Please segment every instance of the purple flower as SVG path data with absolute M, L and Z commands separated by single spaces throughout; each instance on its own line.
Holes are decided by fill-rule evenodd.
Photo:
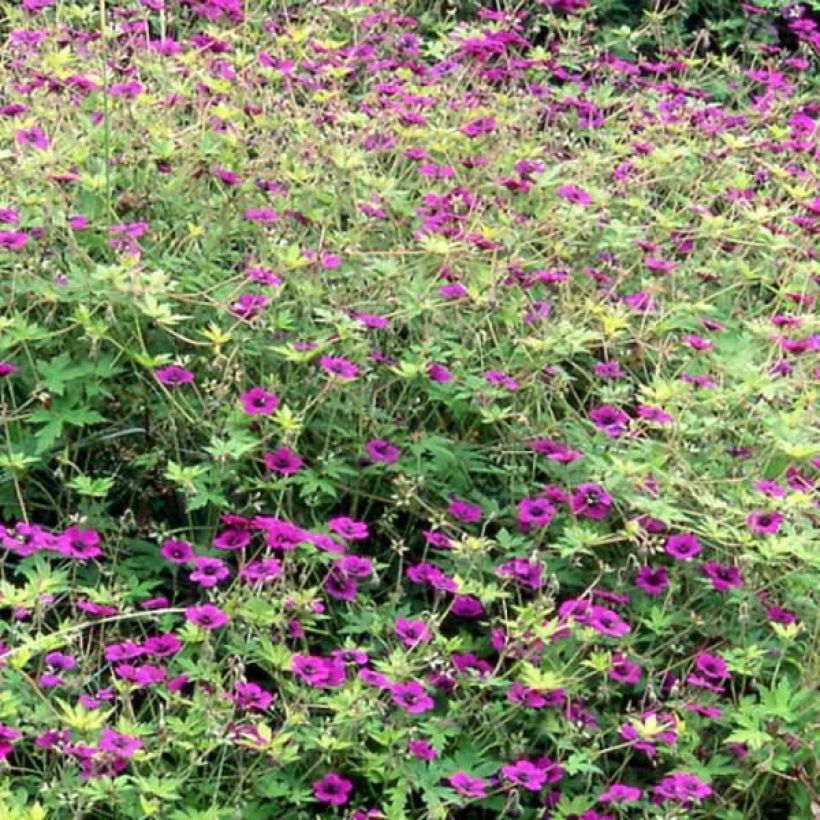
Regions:
M 439 752 L 425 739 L 413 740 L 408 742 L 408 749 L 411 754 L 418 759 L 430 762 L 438 756 Z
M 328 772 L 324 777 L 313 783 L 313 792 L 316 800 L 322 803 L 338 806 L 344 805 L 349 801 L 351 793 L 353 789 L 353 783 L 333 772 Z
M 19 231 L 0 231 L 0 249 L 4 248 L 8 250 L 21 250 L 26 244 L 28 240 L 28 236 L 25 232 Z
M 240 708 L 249 710 L 260 711 L 265 711 L 273 701 L 274 695 L 258 685 L 254 683 L 247 683 L 237 682 L 234 686 L 234 692 L 232 699 Z
M 334 532 L 346 540 L 365 540 L 369 538 L 369 531 L 366 523 L 354 520 L 345 516 L 332 518 L 328 522 L 328 527 Z
M 304 462 L 298 455 L 288 448 L 283 446 L 272 452 L 266 452 L 263 457 L 264 464 L 269 471 L 287 476 L 295 474 L 303 466 Z
M 693 775 L 682 773 L 677 773 L 665 777 L 653 789 L 653 793 L 656 799 L 661 803 L 669 801 L 677 802 L 686 807 L 710 797 L 713 789 Z
M 585 206 L 591 204 L 592 200 L 589 194 L 582 189 L 574 185 L 561 185 L 556 190 L 556 194 L 560 197 L 574 204 Z
M 505 778 L 516 785 L 520 786 L 529 791 L 538 792 L 547 781 L 546 771 L 529 760 L 523 759 L 501 767 L 501 773 Z
M 98 745 L 100 750 L 109 752 L 124 758 L 131 758 L 139 749 L 143 748 L 143 744 L 140 739 L 121 734 L 108 727 L 103 727 Z
M 86 560 L 98 557 L 102 555 L 100 534 L 93 530 L 86 530 L 75 527 L 70 527 L 57 539 L 56 548 L 59 553 L 68 557 L 80 560 Z
M 279 216 L 278 212 L 272 208 L 268 207 L 261 207 L 259 208 L 249 208 L 244 211 L 244 218 L 249 221 L 267 224 L 278 220 Z
M 350 381 L 355 379 L 359 373 L 359 368 L 347 359 L 343 357 L 338 357 L 322 356 L 319 363 L 322 368 L 334 378 L 340 381 Z
M 699 541 L 695 535 L 688 533 L 669 536 L 666 540 L 664 550 L 672 557 L 676 560 L 683 561 L 688 561 L 700 554 L 702 547 Z
M 714 561 L 709 561 L 704 564 L 701 571 L 710 579 L 715 590 L 720 592 L 724 592 L 731 588 L 737 588 L 742 587 L 743 583 L 738 567 L 732 566 L 726 566 Z
M 644 591 L 647 595 L 654 596 L 658 596 L 663 594 L 669 586 L 668 573 L 665 567 L 659 567 L 654 569 L 648 566 L 642 566 L 637 574 L 635 584 Z
M 593 605 L 589 613 L 588 620 L 588 625 L 595 631 L 608 636 L 619 638 L 629 633 L 631 630 L 630 626 L 624 621 L 620 617 L 615 611 Z
M 15 365 L 10 362 L 0 361 L 0 378 L 4 378 L 19 372 L 19 368 Z
M 235 528 L 230 528 L 223 531 L 212 540 L 212 546 L 217 549 L 226 550 L 238 550 L 243 549 L 249 545 L 251 540 L 251 535 L 247 530 Z
M 505 578 L 511 578 L 521 585 L 526 586 L 532 589 L 539 589 L 542 585 L 542 575 L 543 567 L 538 561 L 529 561 L 523 558 L 516 558 L 508 561 L 504 562 L 497 567 L 495 573 L 498 577 Z
M 629 416 L 623 411 L 611 405 L 604 405 L 590 411 L 589 416 L 592 422 L 609 437 L 613 438 L 617 438 L 625 434 L 629 420 Z
M 426 623 L 421 620 L 411 620 L 401 617 L 395 620 L 394 631 L 407 648 L 412 648 L 421 643 L 427 643 L 433 638 L 432 633 Z
M 605 379 L 617 379 L 622 378 L 624 374 L 617 361 L 608 361 L 604 362 L 597 362 L 594 368 L 594 373 L 598 376 Z
M 571 498 L 571 510 L 574 515 L 596 520 L 604 519 L 608 514 L 612 506 L 612 498 L 600 485 L 592 483 L 584 483 L 577 486 Z
M 612 784 L 609 788 L 598 797 L 598 802 L 611 803 L 623 803 L 634 802 L 640 800 L 642 796 L 642 791 L 638 788 L 623 784 Z
M 455 519 L 464 523 L 478 523 L 481 519 L 481 509 L 476 505 L 471 504 L 461 499 L 453 497 L 448 506 L 448 512 Z
M 540 497 L 522 499 L 518 505 L 518 521 L 520 529 L 524 532 L 528 532 L 532 526 L 545 527 L 549 525 L 557 511 L 547 499 Z
M 310 686 L 317 688 L 338 688 L 345 682 L 345 669 L 343 664 L 335 659 L 329 659 L 318 656 L 297 655 L 292 656 L 291 665 L 291 671 L 298 677 Z
M 384 439 L 374 439 L 365 443 L 364 447 L 367 454 L 371 461 L 392 464 L 396 462 L 400 454 L 399 448 Z
M 197 607 L 189 607 L 185 609 L 185 614 L 187 621 L 203 629 L 210 630 L 218 629 L 226 624 L 229 619 L 227 615 L 216 606 L 209 604 L 205 604 Z
M 194 570 L 190 573 L 189 578 L 192 582 L 198 583 L 202 588 L 211 588 L 217 585 L 221 581 L 230 577 L 230 571 L 225 562 L 218 558 L 200 556 L 194 559 Z
M 187 541 L 168 539 L 163 544 L 160 553 L 165 560 L 175 564 L 185 564 L 192 560 L 194 556 L 193 548 Z
M 612 680 L 629 685 L 633 685 L 637 684 L 641 676 L 641 667 L 637 664 L 629 661 L 627 657 L 621 653 L 617 652 L 613 654 L 612 663 L 607 676 Z
M 656 406 L 648 405 L 638 405 L 638 416 L 646 421 L 660 425 L 668 425 L 673 421 L 673 417 L 661 408 Z
M 553 461 L 563 464 L 567 464 L 580 459 L 583 457 L 581 453 L 572 449 L 566 445 L 549 439 L 536 439 L 529 442 L 530 448 L 537 453 Z
M 277 395 L 264 389 L 263 387 L 256 386 L 241 394 L 240 398 L 246 414 L 254 416 L 259 415 L 269 415 L 275 411 L 279 403 L 279 399 Z
M 458 792 L 461 796 L 470 798 L 479 799 L 486 796 L 486 783 L 483 779 L 471 777 L 466 773 L 461 771 L 451 775 L 448 779 L 449 785 Z
M 257 561 L 253 561 L 244 566 L 239 574 L 241 579 L 248 584 L 254 584 L 266 582 L 276 579 L 281 575 L 283 568 L 282 563 L 278 560 L 274 558 L 268 558 Z
M 156 370 L 154 374 L 158 381 L 167 387 L 176 387 L 194 382 L 194 374 L 190 371 L 184 368 L 174 365 Z
M 708 678 L 713 680 L 722 681 L 729 677 L 729 673 L 727 665 L 723 658 L 703 652 L 701 652 L 695 659 L 694 665 L 700 674 L 704 675 Z
M 754 511 L 747 516 L 746 523 L 750 530 L 756 535 L 768 535 L 775 534 L 779 531 L 785 516 L 779 512 Z
M 18 145 L 31 147 L 37 150 L 44 150 L 48 148 L 49 144 L 49 140 L 43 131 L 40 128 L 34 127 L 30 129 L 21 129 L 15 132 L 15 140 Z
M 427 374 L 431 380 L 444 384 L 452 380 L 452 373 L 445 367 L 438 363 L 431 363 L 427 368 Z
M 416 681 L 411 681 L 406 683 L 397 683 L 392 685 L 390 689 L 392 699 L 395 704 L 411 714 L 418 714 L 429 711 L 435 707 L 435 700 L 427 694 L 422 684 Z
M 57 651 L 47 653 L 44 659 L 46 664 L 51 667 L 63 671 L 68 671 L 76 667 L 77 663 L 75 658 Z

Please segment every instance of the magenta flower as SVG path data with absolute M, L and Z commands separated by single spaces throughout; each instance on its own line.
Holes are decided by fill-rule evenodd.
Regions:
M 427 694 L 422 684 L 416 681 L 411 681 L 406 683 L 397 683 L 392 685 L 390 689 L 392 699 L 395 704 L 410 714 L 418 714 L 432 710 L 435 706 L 435 700 Z
M 197 607 L 189 607 L 185 609 L 186 620 L 191 623 L 203 629 L 210 630 L 218 629 L 226 624 L 229 619 L 227 615 L 216 606 L 209 604 L 205 604 Z
M 656 406 L 648 405 L 639 405 L 637 411 L 639 418 L 652 423 L 660 425 L 668 425 L 673 421 L 673 417 L 661 408 Z
M 4 378 L 19 372 L 19 368 L 15 365 L 10 362 L 0 361 L 0 378 Z
M 609 513 L 612 506 L 612 498 L 600 485 L 592 483 L 585 483 L 577 486 L 570 500 L 571 510 L 574 515 L 595 520 L 604 519 Z
M 354 520 L 345 516 L 332 518 L 328 522 L 328 527 L 334 532 L 346 540 L 366 540 L 369 536 L 369 531 L 366 523 Z
M 258 711 L 265 711 L 270 705 L 274 698 L 273 694 L 254 683 L 249 683 L 237 682 L 234 686 L 234 693 L 231 699 L 242 709 Z
M 432 633 L 426 623 L 421 620 L 411 620 L 401 617 L 396 619 L 394 626 L 394 631 L 407 648 L 412 648 L 421 643 L 427 643 L 433 638 Z
M 611 803 L 623 803 L 634 802 L 640 800 L 642 796 L 642 791 L 638 788 L 623 784 L 612 784 L 609 788 L 598 797 L 598 802 Z
M 282 475 L 287 476 L 295 474 L 303 465 L 305 461 L 290 449 L 283 446 L 272 452 L 266 452 L 263 457 L 264 464 L 269 471 Z
M 124 758 L 132 758 L 136 752 L 142 748 L 144 744 L 140 739 L 119 733 L 108 727 L 103 727 L 98 745 L 100 750 L 109 752 Z
M 249 545 L 251 541 L 251 535 L 246 529 L 230 528 L 223 531 L 212 540 L 212 546 L 217 549 L 226 550 L 238 550 L 243 549 Z
M 518 505 L 518 512 L 517 516 L 520 529 L 524 532 L 528 532 L 534 526 L 541 527 L 545 527 L 549 525 L 557 511 L 548 500 L 542 497 L 522 499 Z
M 30 129 L 21 129 L 15 132 L 15 140 L 18 145 L 33 148 L 37 150 L 44 150 L 48 148 L 50 143 L 48 138 L 40 128 L 34 127 Z
M 737 588 L 742 587 L 743 583 L 738 567 L 733 566 L 725 566 L 713 561 L 709 561 L 704 564 L 701 571 L 711 580 L 713 588 L 717 591 L 724 592 L 731 588 Z
M 630 626 L 624 621 L 620 617 L 615 611 L 593 605 L 589 613 L 588 620 L 588 625 L 595 631 L 608 636 L 619 638 L 629 633 L 631 630 Z
M 321 356 L 319 364 L 331 377 L 341 381 L 350 381 L 355 379 L 360 372 L 358 367 L 347 359 L 343 357 L 339 357 Z
M 345 671 L 344 664 L 333 658 L 329 659 L 318 656 L 297 655 L 292 656 L 291 663 L 291 671 L 298 677 L 310 686 L 317 688 L 338 688 L 345 682 Z
M 566 445 L 549 439 L 536 439 L 529 442 L 530 448 L 537 453 L 551 460 L 561 464 L 568 464 L 584 457 L 579 451 L 572 449 Z
M 175 564 L 185 564 L 192 560 L 194 556 L 194 552 L 191 544 L 186 541 L 168 539 L 163 544 L 160 553 L 165 560 Z
M 612 438 L 617 438 L 622 436 L 626 431 L 629 420 L 629 416 L 623 411 L 611 405 L 604 405 L 590 411 L 589 415 L 590 419 L 598 429 L 602 430 L 606 435 Z
M 452 374 L 446 367 L 438 363 L 431 363 L 427 368 L 427 373 L 430 379 L 442 384 L 447 383 L 452 380 Z
M 559 197 L 577 205 L 586 206 L 592 203 L 591 196 L 584 190 L 574 185 L 563 185 L 556 188 L 556 193 Z
M 439 752 L 426 740 L 421 739 L 417 740 L 412 740 L 408 742 L 408 749 L 411 754 L 418 759 L 430 762 L 438 756 Z
M 454 774 L 448 778 L 449 785 L 458 792 L 461 796 L 476 799 L 480 799 L 486 796 L 486 783 L 483 779 L 471 777 L 466 773 L 461 771 Z
M 194 559 L 194 570 L 190 573 L 189 578 L 192 582 L 197 583 L 204 588 L 211 588 L 217 585 L 220 581 L 224 580 L 230 576 L 230 571 L 225 562 L 218 558 L 213 558 L 204 556 L 200 556 Z
M 669 586 L 668 573 L 665 567 L 659 567 L 654 569 L 648 566 L 642 566 L 637 573 L 635 584 L 648 595 L 653 596 L 658 596 L 663 594 Z
M 594 371 L 595 375 L 605 379 L 617 379 L 622 378 L 624 374 L 617 361 L 607 361 L 595 363 Z
M 349 801 L 353 786 L 352 782 L 332 772 L 328 772 L 323 778 L 313 783 L 313 792 L 316 800 L 322 803 L 338 806 L 344 805 Z
M 0 231 L 0 249 L 14 250 L 15 251 L 20 250 L 28 243 L 28 235 L 22 231 Z
M 383 439 L 374 439 L 365 443 L 364 447 L 367 454 L 371 461 L 392 464 L 396 462 L 400 454 L 399 448 Z
M 779 512 L 754 511 L 747 516 L 746 523 L 750 530 L 756 535 L 770 535 L 775 534 L 779 531 L 785 516 Z
M 700 554 L 702 547 L 699 541 L 695 535 L 688 533 L 669 536 L 666 540 L 664 550 L 672 557 L 676 560 L 683 561 L 688 561 Z
M 279 403 L 279 399 L 277 395 L 264 389 L 263 387 L 256 386 L 241 394 L 240 399 L 246 414 L 254 416 L 259 415 L 269 415 L 275 411 Z
M 269 558 L 258 561 L 252 561 L 242 568 L 239 574 L 241 579 L 248 584 L 253 584 L 262 583 L 274 580 L 282 574 L 283 568 L 282 563 L 278 560 L 274 558 Z
M 194 382 L 194 374 L 190 371 L 184 368 L 174 365 L 157 370 L 154 374 L 158 381 L 165 386 L 174 388 Z
M 539 589 L 542 585 L 542 575 L 543 567 L 538 561 L 532 561 L 522 558 L 516 558 L 502 563 L 496 568 L 495 573 L 498 577 L 505 578 L 510 578 L 514 580 L 519 584 L 534 589 Z
M 471 504 L 464 500 L 453 497 L 448 506 L 448 512 L 455 519 L 464 523 L 478 523 L 481 519 L 481 509 L 476 505 Z
M 627 657 L 620 652 L 613 653 L 612 664 L 607 675 L 611 680 L 628 685 L 634 685 L 639 682 L 641 675 L 641 667 L 637 664 L 629 661 Z
M 100 535 L 94 530 L 87 530 L 74 527 L 70 527 L 57 539 L 56 548 L 62 555 L 79 560 L 87 560 L 99 557 L 102 553 Z
M 675 802 L 687 807 L 700 802 L 712 795 L 713 790 L 696 776 L 683 773 L 677 773 L 665 777 L 653 789 L 653 793 L 658 802 L 663 803 L 668 801 Z
M 722 681 L 729 677 L 728 666 L 723 658 L 703 652 L 701 652 L 695 659 L 694 665 L 698 672 L 708 678 L 713 680 Z
M 506 765 L 501 768 L 501 773 L 508 781 L 529 791 L 537 792 L 545 785 L 547 778 L 546 772 L 540 767 L 528 760 L 524 759 Z
M 143 648 L 148 654 L 158 658 L 170 657 L 177 653 L 181 650 L 183 645 L 181 640 L 173 633 L 166 633 L 148 638 L 144 643 Z
M 280 218 L 278 212 L 272 208 L 268 207 L 260 207 L 258 208 L 249 208 L 244 211 L 244 218 L 249 221 L 267 224 L 277 221 Z

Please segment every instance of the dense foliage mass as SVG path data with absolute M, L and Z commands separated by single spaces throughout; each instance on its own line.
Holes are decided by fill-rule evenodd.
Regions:
M 809 819 L 817 810 L 817 493 L 820 448 L 811 423 L 818 393 L 818 27 L 810 4 L 554 0 L 482 7 L 471 2 L 164 0 L 6 2 L 0 56 L 0 680 L 0 812 L 4 818 L 392 818 L 767 818 Z

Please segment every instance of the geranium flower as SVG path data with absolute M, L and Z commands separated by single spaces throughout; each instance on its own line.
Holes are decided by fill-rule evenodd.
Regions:
M 501 772 L 505 779 L 516 785 L 520 786 L 529 791 L 537 792 L 543 787 L 546 782 L 546 774 L 544 770 L 527 759 L 523 759 L 502 767 Z
M 334 532 L 346 540 L 364 540 L 368 539 L 370 534 L 366 523 L 360 521 L 356 521 L 346 516 L 334 517 L 328 521 L 328 527 Z
M 702 547 L 699 541 L 695 535 L 687 533 L 669 536 L 666 540 L 664 550 L 676 560 L 683 561 L 688 561 L 700 554 Z
M 389 464 L 393 464 L 398 460 L 400 453 L 399 448 L 384 439 L 374 439 L 365 443 L 364 447 L 367 454 L 371 461 Z
M 643 792 L 639 788 L 623 784 L 611 784 L 609 788 L 598 797 L 598 802 L 611 803 L 625 803 L 639 801 L 642 797 Z
M 694 775 L 682 773 L 677 773 L 665 777 L 653 789 L 653 793 L 659 804 L 669 801 L 679 803 L 685 807 L 701 802 L 712 795 L 713 789 Z
M 584 190 L 574 185 L 561 185 L 556 189 L 556 193 L 559 197 L 577 205 L 586 206 L 592 203 L 592 197 Z
M 287 447 L 283 446 L 272 452 L 266 452 L 263 457 L 264 464 L 268 470 L 286 476 L 293 475 L 303 466 L 304 462 L 297 454 Z
M 314 795 L 317 801 L 330 805 L 339 806 L 345 805 L 349 801 L 351 792 L 353 791 L 353 783 L 333 772 L 328 772 L 319 780 L 314 782 L 312 787 Z
M 39 127 L 34 127 L 29 129 L 21 129 L 16 131 L 15 136 L 15 141 L 18 145 L 33 148 L 37 150 L 46 150 L 49 146 L 50 142 L 45 133 Z
M 648 566 L 644 566 L 639 569 L 634 583 L 648 595 L 653 596 L 658 596 L 663 594 L 669 586 L 668 573 L 665 567 L 652 568 Z
M 190 371 L 184 368 L 174 365 L 172 365 L 158 370 L 154 374 L 157 380 L 165 386 L 174 388 L 194 382 L 194 374 Z
M 776 534 L 780 529 L 781 525 L 785 518 L 781 512 L 754 511 L 747 516 L 746 523 L 750 530 L 756 535 L 767 535 Z
M 230 571 L 225 562 L 218 558 L 213 558 L 204 556 L 200 556 L 194 559 L 194 570 L 190 573 L 189 578 L 192 582 L 197 583 L 204 588 L 211 588 L 217 585 L 220 581 L 224 580 L 230 576 Z
M 209 604 L 205 604 L 197 607 L 189 607 L 185 609 L 185 614 L 187 621 L 203 629 L 210 630 L 218 629 L 226 624 L 229 619 L 227 615 L 216 606 Z
M 406 683 L 399 683 L 393 684 L 390 690 L 393 702 L 398 706 L 411 714 L 418 714 L 432 710 L 435 706 L 435 700 L 427 694 L 423 686 L 416 681 L 411 681 Z
M 246 414 L 254 416 L 259 415 L 269 415 L 275 411 L 279 403 L 279 399 L 277 395 L 262 388 L 257 386 L 250 389 L 241 394 L 240 399 Z
M 432 638 L 432 633 L 426 623 L 421 620 L 412 620 L 402 617 L 396 619 L 394 626 L 394 633 L 397 635 L 407 648 L 412 648 L 417 645 L 423 643 L 428 643 Z
M 139 750 L 143 748 L 143 742 L 138 738 L 132 737 L 118 732 L 108 727 L 103 727 L 98 744 L 100 750 L 109 752 L 124 758 L 131 758 Z
M 711 580 L 713 588 L 721 593 L 731 588 L 737 588 L 742 587 L 743 583 L 739 569 L 734 566 L 725 566 L 713 561 L 709 561 L 704 564 L 701 571 Z
M 571 510 L 574 515 L 600 521 L 609 514 L 612 506 L 612 498 L 600 485 L 592 483 L 585 483 L 577 486 L 570 500 Z
M 536 497 L 522 499 L 518 505 L 518 517 L 519 528 L 524 532 L 529 532 L 532 526 L 545 527 L 549 525 L 557 511 L 545 498 Z
M 439 752 L 427 740 L 421 739 L 416 740 L 410 740 L 408 743 L 408 749 L 411 754 L 418 759 L 430 762 L 438 756 Z
M 448 779 L 449 785 L 458 792 L 461 796 L 476 799 L 480 799 L 486 796 L 487 783 L 483 779 L 472 777 L 465 772 L 461 771 L 451 775 Z
M 322 356 L 319 363 L 322 368 L 334 378 L 340 381 L 350 381 L 355 379 L 359 373 L 359 368 L 347 359 L 343 357 L 338 357 Z
M 448 513 L 455 519 L 464 523 L 478 523 L 481 519 L 481 508 L 457 497 L 453 497 L 448 506 Z
M 186 541 L 168 539 L 163 544 L 160 553 L 165 560 L 175 564 L 185 564 L 192 560 L 194 556 L 194 552 L 191 544 Z

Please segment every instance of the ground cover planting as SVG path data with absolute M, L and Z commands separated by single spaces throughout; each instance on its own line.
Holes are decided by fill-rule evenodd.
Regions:
M 157 817 L 178 820 L 534 818 L 600 820 L 627 818 L 806 819 L 817 816 L 818 662 L 818 253 L 818 11 L 811 3 L 631 3 L 561 0 L 517 3 L 247 0 L 0 1 L 0 816 L 14 820 Z

